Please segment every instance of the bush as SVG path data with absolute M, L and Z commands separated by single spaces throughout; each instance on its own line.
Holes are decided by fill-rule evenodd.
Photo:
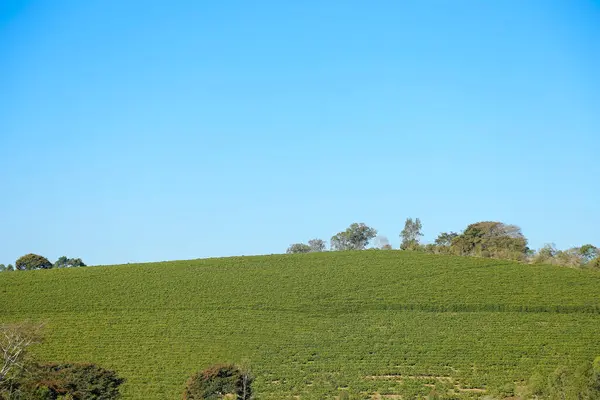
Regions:
M 594 269 L 600 270 L 600 257 L 598 257 L 594 259 L 587 264 L 588 267 Z
M 289 246 L 286 252 L 288 254 L 308 253 L 311 252 L 311 248 L 309 245 L 302 243 L 296 243 Z
M 70 399 L 75 400 L 112 400 L 120 398 L 119 386 L 126 380 L 117 376 L 116 372 L 102 368 L 94 364 L 47 364 L 38 366 L 31 379 L 22 385 L 22 390 L 33 394 L 32 398 L 42 400 Z
M 45 269 L 49 269 L 53 266 L 51 262 L 46 258 L 42 256 L 35 254 L 30 253 L 21 257 L 16 261 L 15 266 L 16 270 L 28 270 Z
M 597 357 L 594 361 L 583 364 L 576 368 L 569 368 L 561 365 L 546 377 L 538 372 L 533 375 L 529 381 L 524 394 L 525 398 L 568 399 L 600 399 L 600 357 Z
M 183 394 L 183 400 L 214 400 L 228 398 L 239 400 L 250 400 L 252 397 L 251 385 L 254 379 L 247 371 L 243 371 L 233 364 L 223 364 L 221 365 L 216 365 L 195 374 L 188 380 L 187 386 Z

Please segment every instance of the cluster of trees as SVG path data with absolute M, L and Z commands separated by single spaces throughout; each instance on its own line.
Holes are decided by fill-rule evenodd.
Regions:
M 23 270 L 34 270 L 43 269 L 60 268 L 83 267 L 87 265 L 79 258 L 68 258 L 64 256 L 59 257 L 57 261 L 53 264 L 47 258 L 40 255 L 30 253 L 23 256 L 16 260 L 15 265 L 9 264 L 8 265 L 0 264 L 0 272 L 6 271 Z
M 23 322 L 12 324 L 0 325 L 0 400 L 114 400 L 120 398 L 119 387 L 126 381 L 117 375 L 115 371 L 105 369 L 95 364 L 76 364 L 70 363 L 58 364 L 54 363 L 46 364 L 39 363 L 29 352 L 29 348 L 33 345 L 41 342 L 43 325 L 29 322 Z
M 534 263 L 552 264 L 566 266 L 595 268 L 600 269 L 600 249 L 590 244 L 565 250 L 557 250 L 554 245 L 546 245 L 537 251 L 529 248 L 527 239 L 518 226 L 495 221 L 482 221 L 468 225 L 461 233 L 453 232 L 441 232 L 433 243 L 424 244 L 420 242 L 422 235 L 422 224 L 419 218 L 413 219 L 408 217 L 400 234 L 400 249 L 437 254 L 445 254 L 506 259 Z M 384 236 L 377 236 L 377 230 L 362 223 L 353 223 L 345 230 L 330 238 L 330 251 L 363 250 L 368 248 L 369 243 L 373 240 L 375 244 L 371 249 L 392 249 L 388 239 Z M 312 239 L 307 243 L 296 243 L 289 246 L 286 253 L 305 253 L 327 251 L 324 240 L 318 239 Z
M 579 247 L 575 247 L 565 250 L 558 250 L 554 244 L 547 244 L 531 256 L 531 262 L 539 264 L 547 264 L 568 266 L 575 267 L 588 267 L 600 269 L 600 249 L 590 244 L 587 244 Z
M 561 366 L 548 375 L 536 373 L 530 378 L 527 385 L 521 394 L 523 398 L 546 399 L 600 399 L 600 357 L 596 357 L 592 362 L 587 362 L 575 368 L 570 368 L 565 366 Z
M 338 233 L 331 238 L 330 243 L 331 250 L 335 251 L 354 250 L 362 250 L 366 249 L 370 241 L 377 236 L 377 231 L 363 223 L 353 223 L 344 231 Z M 287 254 L 299 253 L 322 252 L 327 250 L 325 242 L 321 239 L 310 239 L 307 244 L 303 243 L 296 243 L 289 246 L 287 250 Z

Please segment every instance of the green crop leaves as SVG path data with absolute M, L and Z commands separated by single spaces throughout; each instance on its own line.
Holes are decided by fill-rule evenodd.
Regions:
M 127 380 L 122 390 L 125 399 L 179 399 L 189 375 L 217 363 L 238 363 L 243 359 L 251 360 L 256 380 L 253 386 L 258 399 L 322 399 L 342 395 L 352 398 L 367 398 L 377 393 L 444 398 L 480 398 L 482 391 L 501 392 L 510 384 L 528 379 L 535 370 L 550 372 L 562 363 L 576 365 L 600 355 L 600 342 L 596 333 L 600 322 L 600 276 L 598 272 L 546 266 L 526 265 L 496 260 L 432 255 L 395 251 L 368 251 L 300 254 L 184 261 L 78 269 L 60 269 L 0 275 L 0 323 L 28 319 L 47 321 L 47 340 L 34 351 L 48 362 L 93 362 L 114 370 Z

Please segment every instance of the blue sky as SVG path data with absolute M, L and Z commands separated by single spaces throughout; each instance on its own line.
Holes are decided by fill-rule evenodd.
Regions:
M 55 259 L 62 255 L 83 258 L 89 265 L 284 252 L 290 243 L 330 237 L 353 222 L 366 222 L 397 246 L 405 218 L 421 217 L 426 241 L 432 241 L 440 231 L 461 231 L 469 222 L 496 220 L 519 225 L 534 248 L 550 241 L 563 248 L 590 242 L 600 246 L 600 159 L 600 2 L 591 0 L 403 1 L 61 1 L 0 1 L 0 262 L 7 264 L 29 251 Z

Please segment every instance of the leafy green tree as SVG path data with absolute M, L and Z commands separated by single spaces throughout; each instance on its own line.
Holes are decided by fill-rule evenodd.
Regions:
M 435 240 L 433 244 L 425 246 L 425 252 L 431 253 L 446 254 L 452 253 L 452 246 L 453 242 L 460 234 L 453 232 L 441 232 Z
M 63 268 L 67 267 L 68 258 L 65 256 L 60 256 L 54 264 L 54 268 Z
M 70 267 L 83 267 L 87 265 L 81 260 L 83 259 L 80 258 L 71 258 L 70 260 L 69 258 L 69 263 L 68 263 Z
M 21 257 L 16 261 L 15 266 L 17 270 L 27 270 L 48 269 L 52 268 L 53 264 L 46 258 L 42 256 L 35 254 L 30 253 Z
M 310 248 L 310 252 L 322 252 L 326 250 L 326 246 L 325 242 L 321 239 L 316 238 L 308 241 L 308 245 Z
M 600 253 L 598 249 L 594 246 L 589 244 L 579 247 L 575 247 L 565 250 L 558 250 L 554 244 L 546 244 L 531 257 L 531 262 L 539 264 L 547 264 L 574 267 L 589 267 L 594 268 L 595 261 Z
M 539 373 L 535 373 L 529 381 L 524 396 L 526 398 L 539 398 L 557 400 L 577 399 L 596 400 L 600 399 L 600 357 L 598 357 L 592 362 L 587 362 L 576 368 L 570 368 L 563 366 L 559 367 L 546 377 Z
M 420 237 L 424 235 L 421 233 L 422 224 L 419 218 L 415 218 L 414 222 L 412 218 L 406 218 L 404 229 L 400 232 L 401 242 L 400 249 L 405 250 L 414 250 L 418 249 Z
M 21 384 L 23 390 L 38 393 L 44 393 L 44 399 L 51 400 L 66 398 L 76 400 L 112 400 L 121 399 L 119 388 L 126 380 L 118 376 L 115 371 L 106 369 L 94 364 L 68 364 L 54 364 L 38 365 L 33 372 L 33 377 Z
M 590 262 L 594 259 L 600 256 L 600 249 L 590 244 L 586 244 L 586 245 L 581 246 L 578 250 L 583 260 L 583 263 L 586 264 Z
M 454 239 L 459 236 L 458 233 L 452 232 L 441 232 L 435 240 L 435 245 L 440 246 L 446 247 L 450 247 L 451 246 Z
M 364 250 L 371 240 L 377 235 L 377 231 L 363 223 L 353 223 L 344 231 L 338 233 L 331 238 L 331 249 L 336 251 L 353 250 Z
M 469 225 L 462 234 L 456 237 L 452 241 L 452 248 L 455 254 L 520 260 L 525 259 L 529 251 L 527 244 L 527 240 L 522 233 L 519 227 L 515 225 L 508 225 L 500 222 L 492 221 L 484 221 Z
M 558 251 L 555 256 L 556 264 L 564 266 L 575 267 L 582 267 L 585 263 L 584 258 L 580 251 L 580 248 L 570 248 L 570 249 Z
M 309 253 L 311 250 L 310 246 L 306 244 L 302 243 L 297 243 L 290 245 L 287 250 L 286 253 L 290 254 L 305 253 Z
M 0 272 L 3 272 L 7 270 L 7 268 L 4 264 L 0 264 Z
M 65 256 L 61 256 L 54 264 L 55 269 L 56 268 L 82 267 L 87 265 L 79 258 L 68 258 Z
M 532 262 L 538 264 L 547 263 L 552 264 L 558 252 L 555 245 L 551 243 L 546 244 L 540 249 L 536 252 L 532 258 Z

